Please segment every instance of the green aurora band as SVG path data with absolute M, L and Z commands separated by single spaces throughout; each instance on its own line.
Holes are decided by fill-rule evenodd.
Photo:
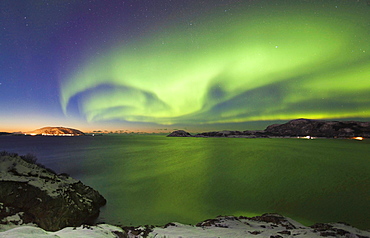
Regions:
M 314 119 L 343 118 L 370 118 L 370 6 L 357 6 L 354 1 L 333 2 L 324 0 L 327 4 L 300 1 L 298 5 L 293 2 L 282 5 L 256 5 L 243 9 L 232 15 L 217 16 L 210 14 L 191 24 L 173 25 L 139 40 L 126 44 L 117 45 L 98 58 L 87 60 L 84 66 L 61 82 L 61 103 L 63 110 L 67 115 L 72 100 L 76 100 L 81 114 L 89 121 L 102 121 L 115 120 L 163 124 L 203 124 L 245 122 L 263 120 L 285 120 L 304 117 Z

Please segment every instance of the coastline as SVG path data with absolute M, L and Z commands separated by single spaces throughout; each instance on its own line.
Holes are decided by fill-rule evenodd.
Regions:
M 204 132 L 193 135 L 186 131 L 182 130 L 175 130 L 166 137 L 216 137 L 239 138 L 294 138 L 317 139 L 325 139 L 329 138 L 334 139 L 356 139 L 361 140 L 370 138 L 370 122 L 348 121 L 326 121 L 306 119 L 295 119 L 283 124 L 275 124 L 267 126 L 264 130 L 256 130 L 234 131 L 227 130 L 219 131 Z

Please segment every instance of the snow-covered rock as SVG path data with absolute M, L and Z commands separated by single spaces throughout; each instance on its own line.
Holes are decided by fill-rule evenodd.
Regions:
M 223 216 L 201 222 L 194 226 L 177 223 L 170 223 L 162 227 L 141 227 L 137 228 L 129 227 L 121 228 L 105 224 L 101 224 L 96 226 L 81 226 L 76 228 L 68 227 L 56 232 L 47 232 L 37 227 L 25 226 L 21 226 L 1 232 L 1 224 L 0 227 L 0 238 L 13 238 L 55 237 L 68 238 L 73 237 L 88 238 L 86 237 L 107 238 L 113 237 L 136 238 L 141 238 L 143 237 L 154 238 L 236 238 L 255 237 L 282 238 L 291 237 L 304 238 L 325 237 L 348 238 L 370 238 L 370 231 L 363 231 L 346 224 L 340 223 L 316 224 L 310 227 L 305 226 L 289 218 L 284 217 L 277 214 L 263 214 L 265 215 L 250 218 L 246 217 Z
M 15 224 L 34 223 L 46 230 L 58 230 L 67 226 L 79 226 L 85 223 L 90 223 L 98 216 L 100 207 L 104 205 L 106 201 L 98 192 L 65 174 L 58 175 L 48 169 L 34 163 L 35 161 L 29 162 L 14 154 L 9 154 L 2 152 L 0 155 L 0 223 L 5 224 L 11 223 Z
M 0 238 L 77 238 L 75 237 L 82 238 L 109 238 L 124 237 L 124 233 L 122 229 L 118 227 L 113 226 L 106 224 L 100 224 L 102 225 L 92 226 L 68 227 L 58 231 L 54 232 L 49 232 L 37 227 L 27 226 L 20 226 L 6 231 L 0 232 Z
M 370 231 L 363 231 L 348 225 L 340 223 L 321 224 L 317 224 L 310 227 L 307 227 L 289 218 L 287 218 L 277 214 L 264 214 L 264 215 L 250 218 L 246 217 L 222 216 L 199 223 L 195 226 L 179 224 L 180 223 L 171 223 L 162 228 L 158 227 L 153 229 L 153 230 L 148 237 L 162 238 L 167 237 L 173 237 L 214 238 L 263 237 L 275 238 L 294 237 L 301 238 L 324 237 L 363 238 L 370 237 Z

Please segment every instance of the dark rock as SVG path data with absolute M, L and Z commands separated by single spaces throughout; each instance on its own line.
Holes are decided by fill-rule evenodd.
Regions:
M 357 238 L 369 238 L 369 236 L 364 236 L 357 234 L 357 236 L 356 234 Z
M 90 187 L 83 184 L 79 181 L 73 179 L 65 175 L 57 175 L 45 169 L 21 159 L 20 157 L 0 156 L 0 162 L 3 165 L 0 172 L 0 201 L 12 214 L 7 214 L 0 211 L 0 220 L 16 213 L 24 215 L 22 223 L 30 222 L 35 223 L 42 228 L 46 230 L 53 231 L 61 229 L 67 226 L 79 226 L 82 224 L 92 224 L 99 214 L 99 208 L 105 204 L 106 200 L 96 191 Z
M 224 224 L 222 224 L 222 221 L 233 220 L 231 221 L 238 220 L 240 219 L 234 216 L 219 216 L 216 218 L 212 219 L 208 219 L 202 222 L 196 224 L 197 227 L 211 227 L 211 226 L 223 228 L 228 228 L 228 226 Z
M 335 230 L 338 235 L 345 236 L 345 235 L 351 233 L 342 229 L 335 229 Z
M 169 137 L 189 137 L 193 136 L 189 133 L 183 130 L 177 130 L 175 131 L 174 131 L 168 135 L 166 136 Z
M 287 229 L 296 229 L 296 227 L 292 224 L 284 217 L 278 214 L 272 213 L 269 213 L 265 214 L 261 215 L 263 216 L 258 216 L 250 218 L 247 218 L 251 220 L 264 222 L 271 223 L 278 225 L 281 225 Z
M 234 135 L 239 135 L 239 132 L 237 131 L 216 131 L 214 132 L 206 132 L 198 134 L 197 135 L 197 136 L 210 137 L 228 137 Z
M 219 219 L 215 218 L 217 219 L 208 219 L 202 222 L 196 224 L 197 227 L 211 226 L 217 224 L 215 223 L 219 222 Z
M 336 237 L 337 237 L 335 232 L 320 232 L 320 236 L 325 237 L 331 236 Z
M 323 223 L 318 223 L 311 226 L 310 227 L 314 229 L 315 232 L 319 232 L 321 236 L 327 237 L 328 236 L 335 236 L 333 237 L 342 236 L 346 236 L 344 235 L 349 234 L 351 233 L 347 231 L 342 229 L 334 228 L 332 225 Z M 343 224 L 350 227 L 351 226 L 345 223 L 341 223 Z
M 172 226 L 176 226 L 176 224 L 171 222 L 169 223 L 168 223 L 163 227 L 166 228 Z
M 251 231 L 253 232 L 249 231 L 250 234 L 254 235 L 258 235 L 262 233 L 261 231 Z
M 220 224 L 216 224 L 215 227 L 224 228 L 228 228 L 228 226 L 226 225 Z
M 118 238 L 128 238 L 128 235 L 124 232 L 116 231 L 111 232 Z
M 149 233 L 153 231 L 154 226 L 146 225 L 144 227 L 140 227 L 126 226 L 121 227 L 125 232 L 124 236 L 122 237 L 148 237 Z
M 3 203 L 0 203 L 0 224 L 5 224 L 5 225 L 10 223 L 16 225 L 20 225 L 24 223 L 32 223 L 32 222 L 34 219 L 34 217 L 21 211 L 21 209 L 12 207 L 5 206 Z M 15 217 L 17 214 L 19 218 L 17 221 L 17 219 L 3 220 L 3 218 L 10 217 Z
M 291 231 L 287 230 L 284 231 L 278 232 L 277 233 L 288 235 L 291 235 Z
M 323 231 L 330 230 L 334 227 L 333 226 L 328 224 L 322 223 L 317 223 L 311 226 L 310 227 L 314 229 L 316 231 Z

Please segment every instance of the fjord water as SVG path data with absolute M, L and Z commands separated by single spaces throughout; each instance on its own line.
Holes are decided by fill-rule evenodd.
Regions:
M 307 225 L 311 225 L 317 222 L 345 222 L 363 229 L 370 229 L 370 143 L 367 139 L 363 141 L 324 139 L 311 140 L 299 139 L 256 139 L 234 138 L 169 138 L 164 136 L 140 135 L 112 135 L 91 137 L 0 137 L 0 149 L 21 154 L 32 153 L 39 157 L 38 161 L 60 173 L 65 172 L 98 190 L 108 201 L 101 214 L 100 221 L 115 224 L 129 225 L 156 224 L 161 225 L 174 221 L 193 224 L 218 215 L 238 215 L 251 216 L 271 212 L 279 213 L 297 220 Z

